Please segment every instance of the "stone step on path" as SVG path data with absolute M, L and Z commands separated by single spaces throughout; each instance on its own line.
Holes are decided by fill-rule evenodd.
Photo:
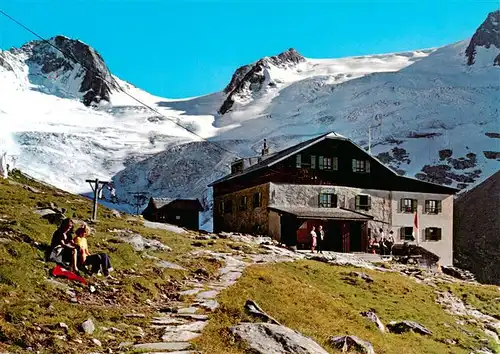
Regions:
M 205 283 L 194 281 L 187 282 L 188 287 L 178 294 L 188 296 L 196 296 L 191 303 L 185 302 L 179 303 L 177 308 L 173 312 L 152 318 L 151 329 L 163 330 L 161 337 L 161 342 L 132 345 L 134 349 L 146 350 L 156 354 L 166 353 L 171 354 L 193 354 L 198 352 L 192 350 L 190 341 L 201 336 L 201 333 L 208 323 L 209 316 L 205 313 L 213 311 L 220 306 L 216 299 L 221 291 L 235 284 L 246 267 L 253 263 L 272 262 L 287 260 L 291 260 L 289 253 L 279 250 L 270 255 L 255 255 L 251 263 L 243 262 L 240 256 L 212 252 L 211 256 L 223 261 L 225 266 L 219 269 L 218 279 Z

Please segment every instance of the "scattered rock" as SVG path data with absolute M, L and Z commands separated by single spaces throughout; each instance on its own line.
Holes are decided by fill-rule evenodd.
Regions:
M 157 263 L 157 266 L 163 268 L 173 269 L 180 270 L 185 270 L 187 269 L 183 267 L 174 263 L 166 261 L 161 261 Z
M 208 321 L 208 317 L 207 315 L 197 314 L 175 314 L 176 317 L 189 318 L 189 319 L 206 321 L 207 319 Z
M 168 351 L 183 350 L 187 349 L 192 346 L 191 345 L 190 343 L 186 342 L 162 342 L 158 343 L 148 343 L 132 345 L 134 349 L 143 350 L 147 350 L 158 351 L 163 350 Z
M 206 244 L 200 241 L 196 241 L 194 242 L 193 242 L 190 244 L 194 247 L 204 247 L 205 245 Z
M 24 189 L 29 191 L 30 192 L 37 194 L 42 194 L 44 193 L 40 190 L 34 187 L 28 185 L 24 185 L 23 187 Z
M 452 266 L 442 266 L 441 269 L 443 273 L 449 275 L 458 279 L 464 280 L 472 282 L 476 282 L 476 280 L 475 276 L 472 272 Z
M 98 339 L 92 338 L 92 342 L 96 345 L 100 347 L 102 346 L 102 344 Z
M 211 236 L 207 235 L 199 235 L 195 237 L 195 239 L 200 240 L 210 240 L 211 238 Z
M 361 314 L 362 316 L 367 318 L 371 321 L 376 325 L 380 332 L 384 333 L 386 332 L 385 327 L 381 321 L 375 313 L 371 311 L 364 311 L 366 312 L 361 312 Z
M 338 336 L 330 338 L 330 342 L 332 346 L 344 352 L 354 351 L 358 353 L 375 354 L 374 348 L 371 343 L 363 340 L 355 336 Z
M 210 277 L 210 273 L 204 268 L 200 268 L 196 269 L 194 273 L 197 275 L 205 277 Z
M 263 310 L 260 307 L 257 303 L 252 300 L 247 300 L 245 304 L 245 309 L 252 315 L 260 318 L 264 320 L 265 321 L 272 323 L 272 324 L 281 325 L 280 323 L 269 315 Z
M 182 291 L 178 294 L 185 296 L 188 296 L 195 295 L 201 291 L 205 290 L 202 288 L 194 288 L 196 289 L 191 289 Z
M 208 300 L 197 304 L 197 306 L 207 309 L 207 310 L 214 311 L 219 307 L 219 303 L 215 300 Z
M 355 276 L 363 280 L 368 283 L 372 283 L 374 281 L 372 277 L 365 273 L 359 272 L 352 272 L 348 275 L 353 276 Z
M 154 325 L 160 326 L 178 324 L 183 324 L 187 321 L 181 319 L 169 317 L 154 317 L 152 323 Z
M 230 328 L 231 333 L 238 339 L 247 343 L 248 347 L 256 353 L 263 354 L 281 354 L 285 353 L 294 354 L 327 354 L 328 352 L 312 339 L 301 334 L 287 327 L 269 323 L 243 323 Z
M 145 314 L 137 313 L 133 313 L 129 314 L 124 314 L 123 317 L 128 318 L 145 318 L 146 316 Z
M 196 298 L 197 298 L 197 300 L 213 299 L 217 296 L 219 292 L 216 290 L 208 290 L 210 291 L 205 291 L 198 294 Z
M 442 149 L 444 150 L 440 150 L 439 153 L 440 160 L 444 160 L 452 156 L 452 152 L 453 153 L 451 149 Z
M 500 139 L 500 133 L 491 132 L 487 132 L 484 134 L 488 137 L 492 138 L 496 138 Z
M 165 245 L 157 240 L 153 240 L 145 238 L 139 234 L 133 232 L 129 230 L 122 230 L 118 237 L 121 240 L 131 245 L 135 251 L 139 252 L 140 251 L 144 251 L 145 249 L 152 250 L 171 251 L 171 248 Z
M 58 325 L 60 329 L 61 328 L 65 330 L 65 331 L 69 331 L 69 329 L 68 325 L 62 322 L 61 321 Z
M 199 310 L 195 307 L 187 307 L 185 308 L 181 308 L 177 310 L 177 314 L 194 314 Z
M 185 330 L 183 331 L 165 332 L 165 334 L 160 338 L 165 342 L 181 342 L 190 341 L 202 335 L 199 333 Z
M 113 209 L 112 212 L 113 216 L 117 218 L 121 218 L 121 213 L 118 211 Z
M 456 345 L 457 343 L 457 341 L 453 339 L 447 339 L 449 338 L 445 339 L 444 338 L 443 343 L 450 345 Z
M 405 320 L 403 321 L 391 321 L 388 325 L 387 323 L 387 328 L 390 332 L 398 334 L 401 334 L 407 332 L 412 331 L 419 334 L 426 335 L 432 335 L 432 332 L 417 322 Z
M 82 329 L 85 333 L 90 335 L 94 333 L 95 329 L 95 326 L 92 320 L 90 319 L 87 320 L 81 324 L 81 327 Z
M 488 159 L 500 159 L 500 152 L 496 151 L 483 151 L 484 156 Z

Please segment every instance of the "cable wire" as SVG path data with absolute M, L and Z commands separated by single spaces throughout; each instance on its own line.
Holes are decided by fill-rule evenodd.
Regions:
M 115 81 L 111 75 L 113 82 L 111 82 L 101 76 L 100 73 L 88 67 L 77 59 L 72 53 L 67 53 L 51 43 L 40 35 L 23 24 L 2 10 L 0 8 L 0 13 L 9 19 L 47 44 L 58 51 L 65 56 L 70 58 L 72 60 L 81 65 L 84 69 L 93 73 L 100 79 L 109 84 L 118 87 L 119 90 L 132 99 L 141 105 L 147 108 L 153 112 L 165 118 L 185 130 L 206 142 L 211 144 L 228 153 L 237 157 L 238 158 L 242 158 L 241 156 L 234 152 L 220 145 L 201 136 L 193 130 L 188 128 L 177 121 L 163 114 L 154 108 L 135 97 L 126 91 Z

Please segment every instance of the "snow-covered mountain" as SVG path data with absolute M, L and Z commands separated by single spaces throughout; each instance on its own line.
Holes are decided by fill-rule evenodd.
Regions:
M 373 153 L 397 171 L 423 179 L 465 188 L 499 170 L 500 152 L 499 110 L 500 60 L 500 10 L 489 14 L 470 39 L 439 48 L 408 52 L 336 59 L 309 59 L 292 49 L 238 68 L 223 91 L 205 96 L 179 100 L 171 100 L 151 95 L 113 76 L 98 53 L 86 44 L 59 35 L 49 42 L 68 53 L 66 57 L 44 42 L 33 41 L 20 48 L 0 52 L 0 141 L 16 158 L 15 164 L 34 176 L 74 192 L 87 192 L 88 188 L 83 181 L 90 177 L 113 178 L 120 198 L 125 204 L 131 202 L 133 192 L 146 192 L 154 196 L 200 197 L 208 208 L 210 199 L 206 184 L 229 172 L 229 163 L 238 156 L 258 155 L 265 137 L 272 151 L 281 149 L 333 129 L 366 147 L 370 129 Z M 185 126 L 217 145 L 206 142 L 177 125 Z M 154 108 L 159 114 L 139 104 L 129 94 Z M 92 68 L 90 73 L 82 68 L 75 58 Z

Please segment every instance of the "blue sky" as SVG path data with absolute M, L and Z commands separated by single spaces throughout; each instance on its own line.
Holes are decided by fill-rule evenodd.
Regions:
M 217 1 L 85 0 L 56 1 L 40 0 L 5 0 L 0 3 L 0 8 L 46 38 L 59 34 L 82 40 L 99 51 L 114 74 L 154 94 L 171 98 L 195 96 L 221 90 L 229 81 L 235 68 L 268 55 L 274 55 L 290 47 L 296 48 L 303 56 L 314 58 L 329 58 L 410 50 L 444 45 L 470 37 L 490 12 L 498 9 L 498 1 L 465 0 L 459 1 L 434 0 L 404 1 L 355 1 L 315 0 L 305 1 L 221 0 Z M 0 15 L 0 48 L 7 49 L 34 39 L 32 35 Z

